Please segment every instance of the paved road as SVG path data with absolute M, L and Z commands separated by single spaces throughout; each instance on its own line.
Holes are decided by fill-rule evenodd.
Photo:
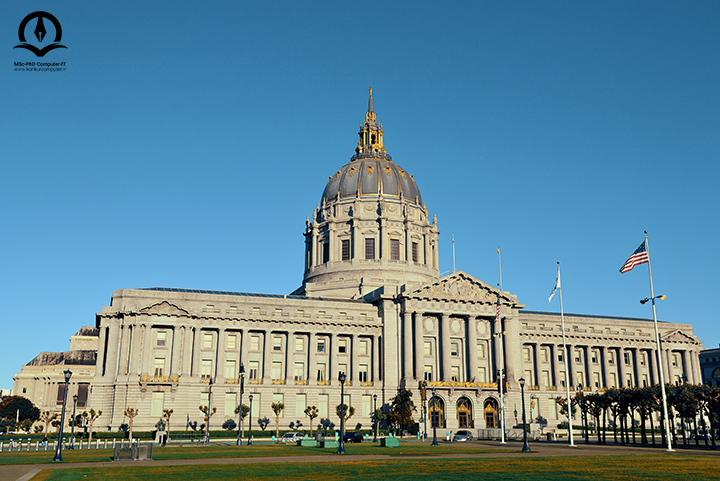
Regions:
M 528 453 L 521 452 L 522 443 L 512 441 L 504 445 L 494 441 L 477 441 L 473 442 L 487 448 L 508 449 L 517 449 L 517 452 L 506 452 L 470 454 L 401 455 L 402 448 L 398 448 L 386 455 L 344 455 L 341 460 L 346 461 L 395 459 L 400 456 L 410 459 L 427 459 L 431 457 L 445 458 L 524 457 L 535 457 L 581 455 L 601 455 L 666 454 L 665 450 L 659 447 L 652 447 L 582 444 L 572 447 L 560 442 L 534 442 L 530 444 L 532 451 Z M 71 469 L 90 467 L 155 466 L 173 466 L 219 464 L 246 464 L 269 463 L 312 463 L 334 461 L 338 460 L 326 454 L 315 456 L 286 456 L 264 457 L 216 458 L 168 460 L 104 462 L 22 465 L 0 466 L 0 481 L 28 481 L 42 469 Z M 679 447 L 674 453 L 681 454 L 720 456 L 720 450 L 713 451 L 703 447 L 699 449 Z

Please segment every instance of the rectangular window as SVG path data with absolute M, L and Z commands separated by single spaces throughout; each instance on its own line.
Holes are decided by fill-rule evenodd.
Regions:
M 318 394 L 318 418 L 329 418 L 328 414 L 329 396 L 328 394 Z
M 347 368 L 347 364 L 338 364 L 338 367 L 337 374 L 344 373 L 349 377 Z
M 236 369 L 236 361 L 234 360 L 226 360 L 224 377 L 227 379 L 235 379 L 238 377 L 238 373 Z
M 373 238 L 366 238 L 365 241 L 365 259 L 366 259 L 370 260 L 375 259 L 375 239 Z
M 599 373 L 595 372 L 593 374 L 593 383 L 595 388 L 600 388 L 600 378 Z
M 544 386 L 550 386 L 550 380 L 549 371 L 542 371 L 541 375 L 542 377 L 542 382 Z
M 295 340 L 295 351 L 298 352 L 302 352 L 304 349 L 304 338 L 302 337 L 296 337 Z
M 350 240 L 348 239 L 343 239 L 341 242 L 341 260 L 346 261 L 350 260 Z
M 560 384 L 563 388 L 566 387 L 565 377 L 565 373 L 564 371 L 560 371 L 559 376 L 560 374 Z
M 644 352 L 643 351 L 640 355 L 640 365 L 644 366 L 646 363 L 646 353 Z
M 296 394 L 296 405 L 295 409 L 296 413 L 295 414 L 298 419 L 303 419 L 305 416 L 304 410 L 305 410 L 307 404 L 306 401 L 306 394 Z
M 274 313 L 274 317 L 282 317 L 283 313 L 282 309 L 278 308 L 275 308 Z
M 582 385 L 585 387 L 584 377 L 582 372 L 578 371 L 576 374 L 576 385 Z
M 424 344 L 424 355 L 427 356 L 432 356 L 432 343 L 429 341 L 425 341 Z
M 451 375 L 452 381 L 457 382 L 459 382 L 459 367 L 457 366 L 452 366 L 451 369 Z
M 63 404 L 65 391 L 65 386 L 67 386 L 63 383 L 57 385 L 58 387 L 56 402 L 56 404 L 61 405 Z
M 432 382 L 433 380 L 433 368 L 431 365 L 428 365 L 424 366 L 424 380 L 428 382 Z
M 212 359 L 202 359 L 201 363 L 200 370 L 201 377 L 211 377 L 212 373 Z
M 254 334 L 250 336 L 250 345 L 249 347 L 251 351 L 259 351 L 260 349 L 260 336 L 256 334 Z
M 361 364 L 359 367 L 359 376 L 360 382 L 368 382 L 368 365 L 366 364 Z
M 259 377 L 259 362 L 257 361 L 250 361 L 249 364 L 249 379 L 258 379 Z
M 231 334 L 227 336 L 226 349 L 229 350 L 236 350 L 237 348 L 237 335 L 233 334 Z
M 282 337 L 280 336 L 274 336 L 273 339 L 273 351 L 282 351 Z
M 478 382 L 482 383 L 486 383 L 487 381 L 486 367 L 480 367 L 478 371 L 478 375 L 479 377 Z
M 580 349 L 576 349 L 575 352 L 575 362 L 578 363 L 582 363 L 582 352 Z
M 347 339 L 339 339 L 338 342 L 338 352 L 342 354 L 347 352 Z
M 647 387 L 649 384 L 648 376 L 647 374 L 643 374 L 642 377 L 642 381 L 643 387 Z
M 540 352 L 541 356 L 541 362 L 546 363 L 548 362 L 549 356 L 549 349 L 545 347 L 542 347 Z
M 208 349 L 212 349 L 212 345 L 213 337 L 212 333 L 204 333 L 203 336 L 203 343 L 202 348 L 207 350 Z
M 79 383 L 78 386 L 78 393 L 77 408 L 86 407 L 88 397 L 89 387 L 89 383 Z
M 158 376 L 163 376 L 163 374 L 165 363 L 165 359 L 163 358 L 155 358 L 154 361 L 154 375 L 160 377 Z
M 615 373 L 610 373 L 610 381 L 611 387 L 617 387 L 617 378 Z
M 418 261 L 418 244 L 417 242 L 413 242 L 412 245 L 412 261 L 415 263 L 419 262 Z
M 615 355 L 614 351 L 609 351 L 608 354 L 608 364 L 613 365 L 614 365 L 615 361 Z
M 322 353 L 326 352 L 326 339 L 321 338 L 317 340 L 317 351 L 318 353 Z
M 319 363 L 321 364 L 317 364 L 317 381 L 322 382 L 326 381 L 326 365 L 323 363 Z
M 280 403 L 284 404 L 284 395 L 281 393 L 274 393 L 273 396 L 273 403 Z M 280 412 L 279 418 L 283 418 L 284 416 L 284 410 Z M 273 416 L 274 418 L 275 414 L 273 411 Z
M 563 352 L 564 351 L 560 350 L 558 352 L 558 361 L 560 362 L 564 362 Z
M 156 343 L 157 347 L 164 347 L 166 346 L 167 332 L 165 331 L 158 331 L 157 334 Z
M 626 376 L 626 386 L 631 387 L 632 387 L 633 383 L 632 381 L 632 377 L 631 373 L 627 373 Z
M 282 362 L 273 362 L 272 365 L 272 379 L 277 380 L 285 378 L 282 374 Z
M 361 415 L 369 417 L 372 416 L 372 396 L 370 395 L 362 395 L 362 408 Z
M 300 363 L 296 362 L 294 368 L 294 379 L 297 381 L 304 380 L 304 363 L 300 362 Z
M 391 239 L 390 242 L 390 256 L 391 260 L 400 260 L 400 241 L 397 239 Z
M 630 365 L 631 361 L 631 357 L 629 352 L 623 352 L 624 360 L 625 365 Z
M 593 364 L 597 364 L 599 358 L 598 351 L 594 350 L 592 350 L 591 353 L 591 361 Z
M 151 398 L 151 417 L 157 418 L 162 416 L 163 412 L 162 413 L 164 402 L 164 392 L 153 392 Z
M 524 373 L 525 379 L 528 385 L 532 386 L 533 384 L 534 386 L 533 377 L 533 371 L 531 370 L 525 370 Z
M 459 351 L 459 347 L 457 342 L 452 342 L 451 345 L 451 356 L 456 357 L 458 356 Z
M 523 360 L 526 362 L 530 362 L 531 358 L 531 348 L 529 347 L 523 347 Z
M 367 339 L 360 339 L 359 342 L 359 355 L 368 355 L 368 344 L 369 344 Z
M 236 393 L 225 393 L 224 408 L 224 415 L 228 417 L 233 418 L 235 415 L 234 411 L 236 406 Z
M 254 419 L 258 419 L 260 414 L 261 397 L 260 393 L 250 393 L 253 397 L 253 401 L 251 404 L 252 407 L 249 415 Z
M 677 367 L 678 365 L 678 355 L 674 353 L 672 355 L 672 365 L 673 367 Z
M 330 250 L 329 241 L 324 241 L 322 245 L 322 253 L 323 263 L 328 263 L 330 259 Z
M 478 344 L 477 348 L 478 350 L 478 357 L 482 359 L 486 358 L 486 347 L 484 343 L 480 343 L 482 344 Z

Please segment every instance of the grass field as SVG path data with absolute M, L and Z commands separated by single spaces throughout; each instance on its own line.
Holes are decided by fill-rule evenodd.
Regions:
M 416 460 L 400 459 L 339 462 L 337 457 L 332 458 L 333 462 L 313 463 L 249 464 L 98 468 L 51 470 L 42 471 L 32 479 L 42 481 L 46 480 L 61 481 L 101 479 L 106 481 L 148 478 L 167 480 L 199 481 L 241 477 L 255 480 L 286 479 L 342 480 L 356 479 L 360 480 L 391 479 L 395 481 L 424 479 L 441 480 L 471 480 L 478 479 L 507 480 L 646 480 L 681 480 L 696 479 L 709 480 L 720 479 L 720 459 L 716 457 L 676 455 L 574 456 L 531 458 L 485 458 L 481 459 L 455 458 L 451 459 L 443 458 Z

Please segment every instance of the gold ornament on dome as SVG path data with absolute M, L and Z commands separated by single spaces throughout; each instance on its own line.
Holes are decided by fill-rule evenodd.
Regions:
M 372 175 L 372 174 L 374 170 L 374 166 L 370 165 L 366 167 L 366 168 L 368 175 Z
M 390 175 L 392 171 L 391 168 L 387 167 L 385 167 L 384 170 L 387 175 Z

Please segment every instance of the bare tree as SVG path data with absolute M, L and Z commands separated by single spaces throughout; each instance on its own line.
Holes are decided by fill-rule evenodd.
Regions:
M 98 410 L 96 413 L 94 409 L 90 409 L 90 412 L 86 411 L 82 413 L 82 417 L 89 423 L 89 435 L 88 446 L 92 441 L 92 432 L 94 421 L 102 415 L 102 411 Z
M 137 408 L 127 408 L 124 413 L 124 415 L 128 417 L 130 422 L 129 423 L 129 438 L 132 442 L 133 436 L 132 437 L 133 430 L 133 422 L 134 418 L 138 415 L 138 411 L 139 412 Z
M 310 420 L 310 436 L 312 437 L 313 434 L 312 429 L 313 419 L 319 416 L 319 411 L 317 407 L 313 405 L 314 406 L 307 406 L 304 411 L 306 415 Z
M 283 402 L 273 402 L 271 406 L 272 409 L 276 416 L 276 440 L 278 439 L 279 435 L 279 418 L 281 414 L 285 407 Z

